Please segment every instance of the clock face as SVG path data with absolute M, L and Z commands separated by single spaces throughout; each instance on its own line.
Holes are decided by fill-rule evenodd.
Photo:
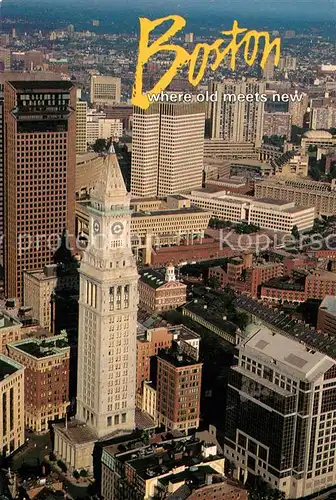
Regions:
M 99 233 L 100 229 L 100 225 L 99 221 L 95 220 L 93 224 L 93 229 L 95 233 Z
M 116 223 L 112 224 L 111 229 L 113 235 L 120 235 L 122 232 L 124 228 L 123 224 L 120 222 L 114 222 Z

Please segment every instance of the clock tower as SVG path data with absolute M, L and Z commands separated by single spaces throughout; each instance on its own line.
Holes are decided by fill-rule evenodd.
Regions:
M 91 197 L 90 210 L 90 240 L 81 262 L 80 271 L 78 358 L 77 418 L 92 429 L 99 439 L 117 431 L 124 431 L 134 429 L 136 374 L 136 347 L 138 292 L 138 276 L 136 264 L 131 248 L 130 223 L 131 225 L 130 196 L 127 192 L 115 152 L 112 145 L 105 159 L 101 178 Z

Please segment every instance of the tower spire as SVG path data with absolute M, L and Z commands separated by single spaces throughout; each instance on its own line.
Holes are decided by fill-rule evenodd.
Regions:
M 103 169 L 99 180 L 93 192 L 92 198 L 94 201 L 103 202 L 121 197 L 124 198 L 127 196 L 127 192 L 124 180 L 120 168 L 117 156 L 112 142 L 107 155 L 103 161 Z

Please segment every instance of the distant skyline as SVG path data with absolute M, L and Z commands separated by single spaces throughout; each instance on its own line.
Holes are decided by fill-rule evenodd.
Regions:
M 278 25 L 282 23 L 287 26 L 292 25 L 301 25 L 305 23 L 319 23 L 336 21 L 336 0 L 244 0 L 167 0 L 163 3 L 159 3 L 155 0 L 137 0 L 136 5 L 133 0 L 76 0 L 75 5 L 65 0 L 2 0 L 2 16 L 18 16 L 29 19 L 35 24 L 41 23 L 45 24 L 48 20 L 63 22 L 67 20 L 74 23 L 82 24 L 90 19 L 98 18 L 104 26 L 119 24 L 124 25 L 136 25 L 136 17 L 140 16 L 157 17 L 161 15 L 178 14 L 185 16 L 192 23 L 200 27 L 203 23 L 208 26 L 227 24 L 234 18 L 242 21 L 246 24 L 249 20 L 255 25 L 271 24 Z

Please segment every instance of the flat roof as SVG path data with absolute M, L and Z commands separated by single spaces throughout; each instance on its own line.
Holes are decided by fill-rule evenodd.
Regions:
M 11 86 L 17 90 L 53 90 L 51 89 L 60 90 L 69 90 L 73 88 L 73 84 L 69 80 L 65 80 L 43 81 L 44 80 L 28 81 L 24 80 L 20 81 L 14 81 L 16 80 L 8 82 Z
M 322 279 L 324 279 L 330 281 L 336 281 L 336 273 L 330 271 L 320 270 L 316 270 L 310 273 L 307 277 L 307 279 L 312 279 L 316 277 Z
M 0 329 L 5 328 L 7 328 L 13 326 L 18 326 L 22 324 L 17 320 L 14 318 L 8 315 L 3 312 L 0 312 Z
M 173 215 L 180 215 L 196 213 L 211 213 L 206 210 L 198 207 L 193 206 L 191 207 L 187 207 L 165 210 L 140 211 L 134 212 L 132 213 L 131 217 L 139 218 L 142 217 L 154 216 Z
M 276 333 L 267 327 L 256 325 L 254 331 L 252 331 L 247 339 L 243 341 L 243 345 L 255 351 L 260 355 L 271 358 L 275 362 L 279 362 L 285 365 L 290 369 L 299 372 L 307 378 L 314 374 L 316 370 L 320 371 L 323 361 L 329 360 L 329 362 L 333 363 L 332 359 L 321 353 L 307 348 L 299 342 L 280 333 Z
M 64 435 L 70 442 L 75 443 L 79 445 L 99 440 L 98 437 L 90 427 L 84 423 L 74 420 L 67 423 L 67 427 L 65 427 L 64 423 L 56 424 L 57 431 Z
M 128 463 L 136 472 L 138 476 L 146 480 L 155 477 L 174 474 L 174 469 L 184 464 L 192 472 L 196 473 L 198 469 L 197 465 L 200 464 L 206 460 L 202 453 L 202 442 L 196 437 L 195 441 L 189 436 L 183 436 L 185 437 L 157 443 L 137 449 L 132 449 L 116 454 L 116 459 L 124 464 Z M 211 461 L 222 457 L 217 450 L 217 456 L 212 456 L 210 461 L 203 466 L 211 468 Z M 211 446 L 216 443 L 208 443 Z
M 184 200 L 189 199 L 184 196 L 179 194 L 174 194 L 176 195 L 167 195 L 167 198 L 173 198 L 179 200 Z
M 203 364 L 200 362 L 196 361 L 193 359 L 188 357 L 183 353 L 174 352 L 171 350 L 162 350 L 158 353 L 157 357 L 162 359 L 172 364 L 176 367 L 187 367 L 189 366 Z
M 325 334 L 320 334 L 314 329 L 301 323 L 282 312 L 277 311 L 257 301 L 246 296 L 240 295 L 234 299 L 235 306 L 260 319 L 265 324 L 298 342 L 310 348 L 333 358 L 336 357 L 336 338 Z
M 274 168 L 269 164 L 271 163 L 264 163 L 258 160 L 250 159 L 232 159 L 231 161 L 230 159 L 231 166 L 238 166 L 256 168 L 256 167 L 262 169 L 269 169 Z
M 209 465 L 206 464 L 198 466 L 194 471 L 192 467 L 185 470 L 177 473 L 173 473 L 160 479 L 160 483 L 167 486 L 170 483 L 175 484 L 173 483 L 178 483 L 183 481 L 190 480 L 194 482 L 199 483 L 202 485 L 205 480 L 207 474 L 219 474 L 216 470 Z
M 20 369 L 24 368 L 23 366 L 6 356 L 2 354 L 0 354 L 0 382 L 4 380 L 7 376 L 9 376 L 13 374 Z
M 198 340 L 200 339 L 200 335 L 183 325 L 175 325 L 177 326 L 169 327 L 168 332 L 179 336 L 179 339 L 186 340 L 184 341 L 191 340 Z
M 264 198 L 260 198 L 254 199 L 258 202 L 280 206 L 292 205 L 293 203 L 293 202 L 282 200 L 274 199 L 270 197 L 262 197 Z
M 329 313 L 335 315 L 336 315 L 336 296 L 327 295 L 323 300 L 320 306 L 320 309 L 325 310 Z
M 11 343 L 9 346 L 24 352 L 29 355 L 37 359 L 43 358 L 59 354 L 65 349 L 70 349 L 68 341 L 66 335 L 60 335 L 58 336 L 50 337 L 43 339 L 32 338 L 17 342 Z

